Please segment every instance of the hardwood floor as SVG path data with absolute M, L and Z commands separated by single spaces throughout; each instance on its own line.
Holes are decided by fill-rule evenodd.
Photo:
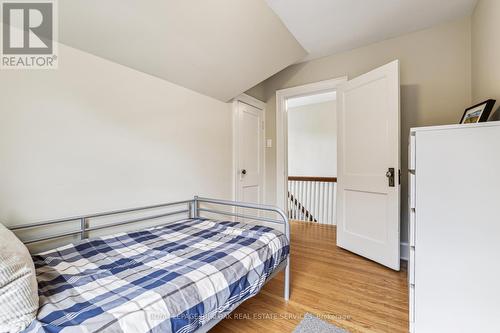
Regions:
M 281 273 L 268 283 L 260 293 L 237 308 L 230 316 L 219 323 L 211 332 L 291 332 L 301 320 L 303 315 L 307 312 L 320 316 L 321 318 L 347 330 L 352 333 L 361 332 L 408 332 L 408 300 L 407 275 L 405 271 L 396 272 L 335 246 L 336 227 L 300 222 L 292 222 L 291 243 L 291 297 L 288 303 L 282 299 L 283 274 Z

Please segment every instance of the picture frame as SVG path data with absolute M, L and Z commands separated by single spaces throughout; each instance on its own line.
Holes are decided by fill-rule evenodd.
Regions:
M 463 115 L 460 121 L 460 124 L 466 124 L 483 122 L 487 121 L 495 103 L 497 101 L 493 99 L 489 99 L 485 101 L 470 107 L 465 110 Z

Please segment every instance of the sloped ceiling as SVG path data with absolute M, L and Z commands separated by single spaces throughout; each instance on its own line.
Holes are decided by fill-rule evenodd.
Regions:
M 169 81 L 223 101 L 227 101 L 243 92 L 305 56 L 306 52 L 263 0 L 93 0 L 59 1 L 59 39 L 62 43 Z
M 266 0 L 301 44 L 305 47 L 309 54 L 305 60 L 313 59 L 356 48 L 362 46 L 433 26 L 448 21 L 471 15 L 478 0 Z

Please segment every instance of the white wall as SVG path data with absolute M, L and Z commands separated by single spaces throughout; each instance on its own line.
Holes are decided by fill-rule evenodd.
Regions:
M 337 165 L 336 105 L 336 101 L 327 101 L 329 102 L 318 103 L 288 108 L 288 176 L 313 176 L 336 177 L 337 173 Z
M 0 71 L 0 78 L 0 219 L 9 225 L 84 213 L 139 206 L 190 198 L 195 194 L 224 198 L 231 197 L 231 113 L 229 105 L 165 81 L 71 48 L 59 45 L 59 70 Z

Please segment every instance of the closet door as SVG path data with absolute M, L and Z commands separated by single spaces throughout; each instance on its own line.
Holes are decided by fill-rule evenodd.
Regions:
M 236 200 L 253 203 L 263 203 L 263 178 L 264 148 L 263 137 L 264 129 L 263 110 L 240 101 L 238 101 L 237 120 L 237 155 L 237 167 Z

